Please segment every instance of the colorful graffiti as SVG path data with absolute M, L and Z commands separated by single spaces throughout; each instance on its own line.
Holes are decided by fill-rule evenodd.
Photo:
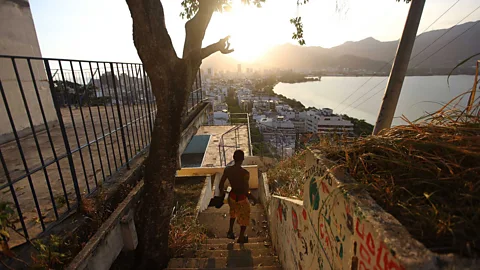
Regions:
M 320 201 L 320 196 L 317 184 L 315 177 L 312 177 L 310 181 L 309 192 L 310 205 L 312 205 L 313 209 L 314 210 L 318 210 Z
M 378 236 L 372 225 L 360 215 L 356 205 L 338 188 L 339 184 L 334 178 L 320 170 L 315 158 L 311 164 L 307 164 L 308 181 L 305 186 L 303 201 L 282 199 L 274 196 L 270 202 L 270 209 L 275 209 L 269 216 L 273 243 L 281 261 L 284 269 L 317 269 L 400 270 L 404 269 L 394 254 Z
M 287 215 L 286 217 L 287 212 L 287 208 L 286 207 L 282 201 L 280 201 L 279 200 L 277 209 L 278 217 L 278 218 L 280 222 L 288 220 L 287 219 Z
M 270 228 L 272 231 L 272 241 L 278 252 L 279 257 L 285 269 L 322 269 L 318 259 L 321 255 L 318 249 L 319 248 L 318 241 L 312 234 L 313 230 L 309 223 L 307 211 L 304 208 L 301 201 L 289 200 L 284 200 L 273 196 L 271 203 L 276 205 L 275 211 L 275 215 L 269 215 Z
M 372 269 L 379 270 L 405 270 L 396 260 L 392 251 L 389 250 L 386 245 L 382 242 L 375 241 L 373 236 L 371 232 L 365 232 L 365 225 L 360 223 L 362 222 L 357 217 L 356 226 L 356 232 L 359 239 L 360 237 L 359 258 L 360 258 L 359 265 L 360 270 Z
M 295 210 L 292 207 L 292 224 L 295 231 L 298 231 L 298 218 Z

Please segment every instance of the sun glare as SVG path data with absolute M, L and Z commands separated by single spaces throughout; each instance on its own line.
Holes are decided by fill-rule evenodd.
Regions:
M 243 62 L 252 62 L 260 57 L 271 47 L 282 42 L 286 38 L 284 28 L 282 32 L 282 25 L 276 25 L 277 17 L 275 13 L 271 13 L 268 8 L 258 8 L 241 4 L 239 0 L 233 3 L 231 11 L 219 14 L 214 17 L 215 23 L 211 22 L 212 27 L 212 34 L 221 35 L 230 35 L 231 48 L 236 50 L 230 55 L 236 59 Z M 282 18 L 288 24 L 288 20 Z

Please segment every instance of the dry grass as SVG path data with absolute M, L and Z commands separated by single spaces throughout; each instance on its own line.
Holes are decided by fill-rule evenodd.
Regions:
M 207 237 L 205 228 L 198 223 L 194 214 L 195 210 L 194 208 L 180 207 L 176 212 L 174 216 L 172 217 L 170 225 L 169 240 L 170 257 L 179 257 L 183 255 L 185 251 L 196 250 L 204 241 L 205 243 Z
M 196 219 L 196 207 L 203 185 L 203 178 L 192 177 L 187 179 L 178 179 L 175 188 L 175 196 L 176 206 L 170 223 L 169 242 L 169 257 L 180 257 L 187 251 L 196 250 L 202 242 L 205 242 L 207 237 L 205 229 L 200 225 Z
M 369 192 L 376 202 L 400 221 L 415 238 L 434 251 L 442 253 L 453 252 L 468 257 L 478 257 L 480 253 L 480 109 L 478 102 L 469 112 L 458 105 L 458 98 L 437 112 L 412 123 L 405 119 L 409 124 L 384 130 L 380 135 L 354 139 L 322 140 L 315 148 L 321 150 L 327 158 L 335 162 L 359 182 L 359 186 Z M 285 176 L 287 180 L 289 172 L 299 170 L 301 166 L 295 165 L 288 169 L 281 168 L 281 163 L 276 169 L 287 171 L 287 173 L 269 173 L 275 177 Z M 288 184 L 276 189 L 275 193 L 299 196 L 297 190 L 289 190 Z M 298 157 L 284 163 L 294 162 Z
M 272 191 L 276 194 L 281 196 L 294 198 L 299 199 L 303 199 L 303 192 L 305 180 L 305 163 L 306 151 L 303 151 L 287 159 L 281 161 L 275 166 L 267 171 L 267 175 L 269 180 L 269 185 Z

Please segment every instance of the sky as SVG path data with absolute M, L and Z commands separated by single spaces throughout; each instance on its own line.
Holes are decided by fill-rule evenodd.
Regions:
M 300 7 L 296 6 L 296 0 L 267 0 L 262 8 L 241 5 L 238 0 L 233 0 L 234 4 L 231 12 L 217 13 L 212 18 L 203 43 L 205 47 L 230 34 L 232 46 L 235 50 L 230 56 L 240 61 L 253 61 L 273 46 L 286 43 L 297 43 L 291 39 L 294 28 L 289 22 L 291 17 L 302 16 L 304 27 L 304 35 L 307 46 L 320 46 L 328 48 L 342 44 L 347 41 L 356 41 L 369 37 L 382 41 L 396 40 L 400 38 L 408 11 L 409 4 L 392 0 L 310 0 L 310 4 Z M 125 0 L 30 0 L 31 9 L 43 57 L 140 63 L 132 38 L 132 20 Z M 185 34 L 184 28 L 185 20 L 178 16 L 182 10 L 179 0 L 163 0 L 167 28 L 174 44 L 177 54 L 181 56 Z M 479 6 L 478 0 L 460 0 L 458 4 L 428 30 L 448 28 L 454 25 L 469 13 Z M 422 32 L 457 0 L 427 0 L 418 33 Z M 461 22 L 480 20 L 480 9 Z

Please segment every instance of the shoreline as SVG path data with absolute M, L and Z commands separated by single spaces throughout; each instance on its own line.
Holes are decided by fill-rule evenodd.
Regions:
M 332 77 L 344 77 L 348 78 L 371 77 L 389 77 L 389 75 L 322 75 L 321 78 Z M 444 75 L 408 75 L 404 77 L 448 77 L 448 73 Z M 309 82 L 320 82 L 323 80 L 319 79 L 321 80 L 307 80 L 299 82 L 281 82 L 284 83 L 291 84 Z M 466 74 L 457 74 L 453 75 L 453 74 L 449 77 L 460 76 L 469 76 L 473 77 L 476 75 Z
M 364 134 L 369 134 L 373 131 L 374 125 L 371 124 L 364 119 L 357 118 L 346 114 L 337 114 L 342 116 L 346 119 L 350 121 L 354 124 L 354 133 L 359 136 L 366 135 Z M 273 84 L 263 87 L 263 89 L 270 89 L 271 93 L 264 93 L 267 94 L 273 94 L 274 97 L 278 97 L 282 101 L 287 104 L 294 109 L 302 110 L 307 110 L 313 108 L 319 110 L 315 107 L 307 107 L 301 102 L 295 99 L 291 99 L 281 94 L 275 93 L 274 89 L 276 85 L 282 81 L 278 81 Z M 290 105 L 293 104 L 300 105 L 300 109 L 296 106 Z M 291 84 L 296 84 L 294 83 L 288 83 Z

